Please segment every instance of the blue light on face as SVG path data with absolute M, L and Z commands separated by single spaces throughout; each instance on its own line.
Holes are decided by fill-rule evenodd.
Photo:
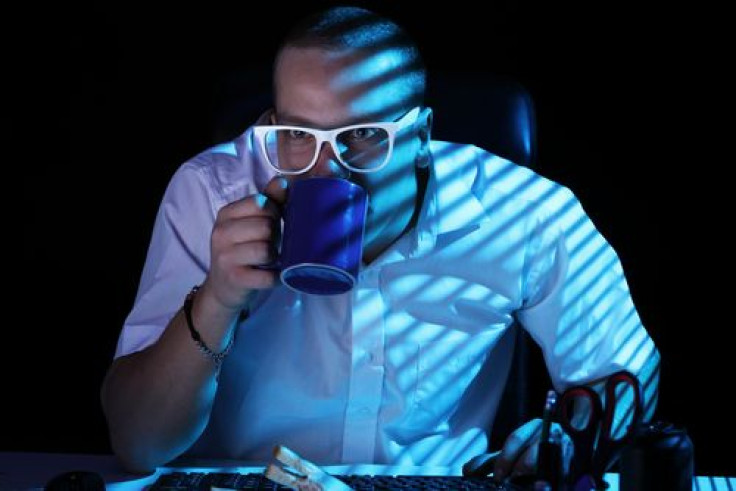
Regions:
M 386 49 L 367 57 L 362 58 L 356 62 L 350 63 L 349 68 L 345 70 L 332 81 L 331 88 L 339 91 L 351 90 L 358 86 L 365 85 L 379 85 L 383 81 L 393 74 L 400 74 L 406 71 L 409 67 L 409 60 L 405 50 L 395 48 L 393 49 Z M 347 56 L 341 53 L 337 56 Z
M 348 66 L 331 82 L 331 88 L 340 93 L 345 93 L 359 90 L 360 94 L 351 101 L 351 110 L 357 114 L 385 114 L 393 108 L 405 107 L 407 101 L 416 98 L 422 85 L 418 82 L 423 78 L 422 71 L 412 66 L 414 62 L 406 50 L 398 48 L 384 50 L 353 62 L 348 60 Z
M 418 92 L 418 87 L 415 81 L 418 76 L 419 72 L 407 72 L 395 78 L 384 82 L 379 86 L 364 91 L 361 96 L 354 99 L 351 104 L 351 109 L 357 113 L 370 113 L 383 112 L 393 107 L 403 107 L 407 101 L 417 98 Z

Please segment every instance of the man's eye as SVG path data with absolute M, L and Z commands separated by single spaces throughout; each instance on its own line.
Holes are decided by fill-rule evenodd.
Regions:
M 377 130 L 374 128 L 355 128 L 350 131 L 349 135 L 349 139 L 353 141 L 360 141 L 368 139 L 374 136 Z
M 293 130 L 289 130 L 289 137 L 292 139 L 304 139 L 308 137 L 309 135 L 308 133 L 302 130 L 301 130 L 291 129 Z

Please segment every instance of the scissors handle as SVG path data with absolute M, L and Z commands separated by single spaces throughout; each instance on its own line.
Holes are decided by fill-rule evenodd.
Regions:
M 607 378 L 604 387 L 605 407 L 597 392 L 589 386 L 580 385 L 569 388 L 560 396 L 558 404 L 558 419 L 561 426 L 573 441 L 575 451 L 571 465 L 570 474 L 575 479 L 587 474 L 600 483 L 607 468 L 618 456 L 622 447 L 631 441 L 642 413 L 642 398 L 640 385 L 638 379 L 628 371 L 621 371 L 613 374 Z M 616 396 L 617 389 L 621 384 L 630 389 L 632 402 L 629 410 L 632 411 L 630 422 L 620 438 L 615 436 L 615 428 L 616 408 L 619 403 Z M 587 419 L 582 425 L 578 422 L 573 423 L 576 402 L 587 401 L 589 412 Z
M 638 380 L 634 375 L 627 371 L 621 371 L 613 374 L 607 379 L 605 387 L 605 397 L 606 403 L 602 422 L 609 431 L 604 433 L 608 439 L 617 441 L 630 439 L 633 435 L 636 426 L 640 421 L 642 414 L 642 397 L 640 385 Z M 622 437 L 614 439 L 612 431 L 614 428 L 614 420 L 618 401 L 616 395 L 617 387 L 622 384 L 629 387 L 631 391 L 633 399 L 630 407 L 633 412 L 630 422 L 627 426 Z
M 632 441 L 635 430 L 642 416 L 643 407 L 641 389 L 638 379 L 628 371 L 621 371 L 611 375 L 607 380 L 605 386 L 605 406 L 593 465 L 594 475 L 598 477 L 603 475 L 609 466 L 617 457 L 623 447 Z M 621 383 L 630 389 L 632 400 L 628 409 L 631 413 L 629 422 L 620 437 L 615 436 L 615 422 L 616 408 L 619 403 L 616 392 Z M 629 415 L 624 415 L 623 420 Z
M 591 387 L 581 385 L 572 387 L 563 392 L 558 402 L 558 419 L 561 426 L 573 441 L 574 453 L 570 471 L 572 476 L 578 476 L 592 472 L 593 466 L 593 458 L 599 425 L 603 415 L 603 407 L 599 396 Z M 577 422 L 573 423 L 576 401 L 587 400 L 590 411 L 586 420 L 582 426 Z

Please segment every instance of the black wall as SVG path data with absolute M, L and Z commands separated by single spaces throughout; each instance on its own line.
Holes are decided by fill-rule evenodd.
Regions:
M 11 202 L 6 208 L 10 297 L 6 292 L 3 384 L 5 415 L 0 450 L 109 452 L 98 400 L 99 385 L 112 356 L 118 332 L 134 296 L 158 202 L 173 171 L 183 161 L 223 136 L 213 126 L 227 102 L 244 91 L 230 82 L 238 77 L 261 87 L 266 83 L 271 55 L 284 27 L 307 10 L 278 4 L 256 14 L 243 7 L 177 7 L 171 10 L 117 6 L 29 11 L 16 14 L 23 33 L 6 41 L 10 81 L 3 134 L 7 137 L 4 185 Z M 571 187 L 621 257 L 637 307 L 663 355 L 662 392 L 658 418 L 687 427 L 695 444 L 698 472 L 736 474 L 736 468 L 719 442 L 734 439 L 724 399 L 733 365 L 729 360 L 728 328 L 711 274 L 729 262 L 721 249 L 724 233 L 706 223 L 717 219 L 725 195 L 712 189 L 719 162 L 689 145 L 706 121 L 694 117 L 693 81 L 698 70 L 689 57 L 697 47 L 678 27 L 683 18 L 669 10 L 622 4 L 558 3 L 542 7 L 525 2 L 489 4 L 482 9 L 473 2 L 457 1 L 445 8 L 416 7 L 404 2 L 367 2 L 405 24 L 423 47 L 430 71 L 490 73 L 512 77 L 526 86 L 534 96 L 538 119 L 538 171 Z

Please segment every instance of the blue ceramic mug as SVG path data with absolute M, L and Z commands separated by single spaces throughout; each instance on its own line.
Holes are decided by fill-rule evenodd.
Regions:
M 309 294 L 328 295 L 344 293 L 352 289 L 357 281 L 361 263 L 367 203 L 367 194 L 361 186 L 343 179 L 318 177 L 293 181 L 289 187 L 288 197 L 284 211 L 284 226 L 278 263 L 282 282 L 294 290 Z

